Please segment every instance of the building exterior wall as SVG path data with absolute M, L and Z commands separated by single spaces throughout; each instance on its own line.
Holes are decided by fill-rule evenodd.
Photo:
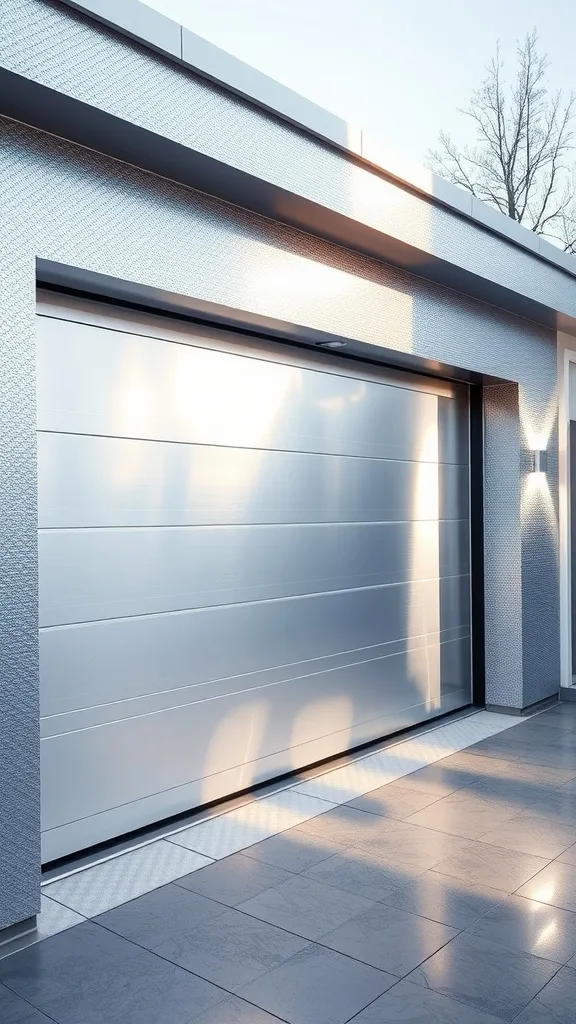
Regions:
M 502 237 L 497 237 L 479 224 L 427 202 L 288 123 L 244 101 L 165 57 L 108 29 L 55 0 L 2 0 L 2 32 L 0 36 L 0 66 L 49 88 L 214 159 L 400 241 L 418 250 L 572 315 L 576 315 L 576 287 L 567 274 Z M 524 243 L 538 251 L 537 237 L 526 230 Z M 502 227 L 509 220 L 491 211 Z
M 34 379 L 35 368 L 34 321 L 25 312 L 35 304 L 35 271 L 26 252 L 12 246 L 13 234 L 3 217 L 0 232 L 0 488 L 1 500 L 0 527 L 0 929 L 35 915 L 39 908 L 40 868 L 40 843 L 38 643 L 37 507 L 35 456 L 36 417 Z M 0 165 L 4 168 L 5 153 L 0 155 Z
M 556 432 L 556 349 L 555 334 L 373 261 L 10 121 L 0 121 L 4 224 L 0 239 L 0 315 L 3 327 L 0 402 L 2 421 L 3 538 L 0 573 L 3 589 L 1 766 L 4 811 L 0 835 L 0 929 L 38 910 L 39 769 L 34 368 L 35 259 L 46 259 L 365 342 L 391 350 L 506 378 L 513 383 L 485 389 L 485 512 L 487 701 L 517 709 L 557 691 L 559 676 L 557 546 L 554 519 L 557 501 Z M 545 439 L 549 452 L 548 494 L 535 500 L 524 473 L 535 437 Z

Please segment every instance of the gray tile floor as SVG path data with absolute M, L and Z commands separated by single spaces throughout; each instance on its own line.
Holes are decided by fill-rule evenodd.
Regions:
M 409 775 L 112 909 L 0 961 L 0 1022 L 7 1024 L 344 1024 L 430 1024 L 574 1024 L 576 1017 L 576 704 L 559 704 L 549 711 Z

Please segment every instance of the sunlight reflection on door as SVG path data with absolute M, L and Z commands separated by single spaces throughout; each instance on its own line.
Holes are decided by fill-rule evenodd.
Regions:
M 298 748 L 307 743 L 317 741 L 314 746 L 316 760 L 334 753 L 334 734 L 338 734 L 338 745 L 343 751 L 352 745 L 351 732 L 354 719 L 352 698 L 343 696 L 328 696 L 323 699 L 309 701 L 297 714 L 292 727 L 290 745 L 292 753 L 292 767 L 299 767 L 302 758 Z
M 217 507 L 227 500 L 242 504 L 242 495 L 248 498 L 260 468 L 261 457 L 258 452 L 271 445 L 273 428 L 299 382 L 302 372 L 299 368 L 195 347 L 154 342 L 160 347 L 157 359 L 142 362 L 141 339 L 136 337 L 127 345 L 115 388 L 114 419 L 117 436 L 146 439 L 150 437 L 199 445 L 217 445 L 229 449 L 227 458 L 214 460 L 210 451 L 199 447 L 192 462 L 187 483 L 188 499 L 193 505 L 198 489 L 204 489 L 203 504 Z M 131 487 L 141 479 L 147 464 L 145 448 L 120 449 L 114 467 L 114 479 L 119 486 Z M 256 449 L 250 457 L 236 455 L 238 447 Z M 170 358 L 165 360 L 163 348 Z
M 202 771 L 203 783 L 201 803 L 207 803 L 222 796 L 220 774 L 224 768 L 231 769 L 236 768 L 234 788 L 238 791 L 249 787 L 259 780 L 254 778 L 254 768 L 258 769 L 258 758 L 262 756 L 263 746 L 269 719 L 269 704 L 263 700 L 253 700 L 231 710 L 216 723 L 208 743 Z M 220 706 L 224 707 L 223 701 L 217 701 Z
M 408 651 L 407 657 L 409 674 L 427 710 L 439 709 L 441 700 L 440 628 L 440 549 L 439 526 L 439 438 L 437 413 L 431 418 L 429 400 L 420 405 L 422 443 L 417 454 L 418 462 L 412 512 L 413 528 L 409 578 L 411 582 L 408 603 L 408 619 L 406 635 L 411 637 L 427 633 L 427 647 Z M 423 587 L 420 582 L 424 577 L 427 581 Z M 437 411 L 438 398 L 434 402 Z

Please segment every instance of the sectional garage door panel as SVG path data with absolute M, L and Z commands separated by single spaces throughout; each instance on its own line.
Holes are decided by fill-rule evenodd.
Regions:
M 439 414 L 439 397 L 433 393 L 402 387 L 383 388 L 376 383 L 263 359 L 182 344 L 167 344 L 164 340 L 45 318 L 38 353 L 38 426 L 40 430 L 232 447 L 412 460 L 416 454 L 422 462 L 437 462 L 440 442 L 443 461 L 455 463 L 462 461 L 457 409 L 448 404 L 445 415 Z M 250 490 L 251 478 L 236 480 L 240 492 Z
M 59 715 L 157 694 L 159 689 L 170 694 L 170 702 L 181 705 L 183 699 L 179 691 L 187 687 L 198 699 L 225 694 L 236 689 L 250 689 L 313 670 L 328 669 L 342 657 L 357 661 L 383 656 L 387 644 L 404 651 L 413 645 L 465 636 L 469 630 L 468 578 L 461 576 L 397 586 L 315 595 L 296 600 L 248 603 L 163 615 L 139 616 L 47 629 L 41 631 L 42 685 L 41 701 L 43 714 Z M 405 638 L 407 621 L 412 628 L 412 637 Z M 60 732 L 67 722 L 59 721 Z
M 238 525 L 355 522 L 405 522 L 428 518 L 425 501 L 414 502 L 417 489 L 423 489 L 424 470 L 419 462 L 355 458 L 345 456 L 273 451 L 164 442 L 42 431 L 38 436 L 39 462 L 39 526 L 45 528 Z M 468 518 L 469 483 L 467 464 L 442 463 L 437 466 L 438 512 L 440 520 Z
M 152 317 L 145 333 L 129 316 L 97 317 L 72 308 L 38 318 L 38 442 L 41 678 L 44 860 L 50 860 L 470 702 L 470 616 L 468 411 L 467 388 L 329 359 L 210 332 L 172 326 Z
M 39 534 L 39 551 L 43 569 L 40 584 L 41 627 L 300 596 L 322 592 L 351 591 L 388 584 L 402 585 L 411 576 L 416 561 L 421 578 L 465 575 L 469 570 L 467 523 L 455 520 L 439 524 L 425 520 L 416 523 L 288 525 L 241 527 L 188 527 L 91 530 L 51 530 Z
M 417 679 L 429 673 L 431 661 L 445 670 L 445 684 L 427 704 L 428 713 L 451 710 L 465 702 L 462 688 L 454 683 L 454 674 L 466 673 L 470 645 L 465 641 L 438 646 L 417 647 L 408 652 L 385 656 L 291 678 L 287 683 L 228 693 L 225 714 L 215 698 L 189 703 L 154 713 L 144 713 L 98 727 L 93 726 L 44 739 L 44 829 L 57 829 L 65 821 L 77 821 L 109 810 L 112 790 L 115 806 L 137 804 L 160 792 L 167 794 L 161 817 L 180 812 L 183 806 L 172 803 L 172 795 L 190 779 L 193 798 L 184 807 L 202 804 L 276 774 L 288 772 L 335 750 L 330 738 L 337 734 L 337 750 L 380 736 L 391 724 L 400 729 L 413 723 L 414 712 L 421 716 L 422 693 L 406 679 L 409 672 Z M 62 787 L 62 761 L 79 767 Z M 89 763 L 98 768 L 89 774 L 80 767 Z M 220 776 L 227 776 L 225 789 L 220 788 Z M 142 756 L 126 755 L 141 748 Z M 329 717 L 330 736 L 324 731 Z M 387 685 L 382 693 L 383 675 Z M 380 701 L 373 695 L 380 690 Z M 270 773 L 266 761 L 274 766 Z M 381 711 L 385 699 L 386 714 Z

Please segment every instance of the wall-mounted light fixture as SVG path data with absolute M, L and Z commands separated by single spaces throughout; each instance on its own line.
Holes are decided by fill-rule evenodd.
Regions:
M 532 453 L 532 468 L 531 470 L 533 473 L 546 474 L 547 470 L 547 450 L 535 449 Z

